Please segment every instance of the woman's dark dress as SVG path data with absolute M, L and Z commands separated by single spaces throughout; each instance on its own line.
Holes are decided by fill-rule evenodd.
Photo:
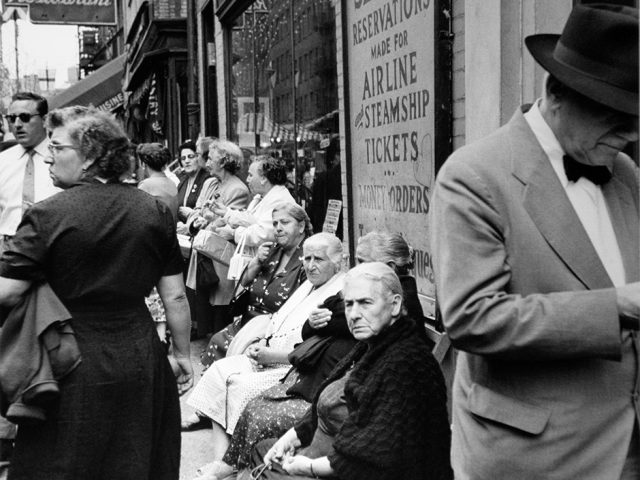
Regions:
M 144 302 L 144 297 L 162 276 L 182 273 L 182 261 L 171 213 L 164 204 L 131 186 L 93 182 L 79 184 L 35 205 L 27 211 L 12 243 L 0 260 L 0 276 L 35 281 L 45 279 L 70 311 L 82 357 L 81 365 L 61 382 L 61 397 L 58 405 L 50 411 L 46 422 L 32 427 L 19 427 L 9 479 L 177 479 L 179 475 L 180 443 L 180 414 L 176 382 Z

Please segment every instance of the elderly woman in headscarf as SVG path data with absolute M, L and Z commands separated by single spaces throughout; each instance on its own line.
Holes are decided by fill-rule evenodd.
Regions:
M 265 440 L 257 445 L 252 460 L 254 478 L 277 480 L 320 478 L 335 478 L 345 480 L 443 480 L 452 478 L 449 456 L 450 432 L 446 406 L 446 390 L 443 375 L 426 342 L 424 328 L 404 313 L 402 287 L 397 275 L 389 266 L 379 262 L 361 264 L 348 272 L 343 289 L 346 316 L 349 328 L 359 343 L 337 366 L 315 395 L 311 408 L 300 422 L 277 440 Z
M 233 340 L 226 358 L 217 361 L 203 374 L 187 403 L 213 420 L 213 459 L 221 459 L 226 450 L 240 414 L 248 402 L 263 390 L 272 386 L 288 371 L 288 355 L 297 343 L 301 342 L 301 329 L 309 314 L 328 297 L 338 292 L 342 287 L 343 275 L 340 271 L 342 259 L 342 244 L 338 238 L 329 233 L 319 233 L 308 238 L 303 245 L 303 264 L 307 279 L 272 317 L 267 315 L 255 317 L 244 326 Z M 260 339 L 244 348 L 247 340 Z M 245 353 L 228 356 L 231 352 L 243 350 Z
M 131 478 L 178 479 L 180 458 L 180 410 L 175 377 L 144 303 L 144 297 L 155 284 L 165 305 L 168 325 L 173 335 L 173 355 L 180 389 L 188 389 L 192 382 L 189 339 L 189 311 L 184 292 L 181 257 L 172 214 L 164 203 L 120 181 L 129 172 L 131 146 L 121 127 L 110 114 L 91 109 L 80 112 L 72 108 L 52 111 L 46 120 L 50 135 L 48 164 L 51 178 L 63 191 L 27 210 L 15 236 L 0 259 L 0 305 L 12 305 L 35 283 L 46 280 L 72 316 L 71 322 L 82 357 L 80 365 L 59 383 L 60 399 L 42 425 L 22 425 L 19 429 L 9 477 L 13 479 L 56 478 Z

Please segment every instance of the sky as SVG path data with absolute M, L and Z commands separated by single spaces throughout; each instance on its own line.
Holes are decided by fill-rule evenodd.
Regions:
M 77 26 L 33 24 L 24 20 L 18 20 L 18 46 L 19 72 L 21 77 L 26 74 L 40 74 L 39 70 L 43 70 L 47 68 L 56 70 L 56 88 L 64 88 L 67 84 L 69 67 L 78 67 L 78 41 Z M 15 55 L 14 22 L 10 21 L 1 25 L 2 33 L 2 61 L 9 70 L 11 78 L 15 78 Z

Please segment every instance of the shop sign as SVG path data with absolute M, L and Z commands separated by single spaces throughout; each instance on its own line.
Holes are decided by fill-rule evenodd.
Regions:
M 356 239 L 371 230 L 384 229 L 402 233 L 415 250 L 415 274 L 426 315 L 433 315 L 435 291 L 430 250 L 428 244 L 428 215 L 434 176 L 433 144 L 435 115 L 433 97 L 435 77 L 434 66 L 434 8 L 430 0 L 351 0 L 344 2 L 347 28 L 346 44 L 349 75 L 347 89 L 349 93 L 351 168 L 354 228 Z
M 19 6 L 27 6 L 29 18 L 32 23 L 52 24 L 95 25 L 115 25 L 116 21 L 115 0 L 2 0 L 3 11 L 10 7 Z

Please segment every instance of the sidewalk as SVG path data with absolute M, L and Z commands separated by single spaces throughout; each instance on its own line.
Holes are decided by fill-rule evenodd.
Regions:
M 193 480 L 196 476 L 196 470 L 203 465 L 211 461 L 209 457 L 212 450 L 212 434 L 210 429 L 205 429 L 196 431 L 182 433 L 182 442 L 180 480 Z M 199 380 L 202 372 L 202 367 L 199 362 L 200 353 L 207 344 L 207 339 L 199 339 L 191 342 L 191 357 L 195 372 L 194 386 Z M 181 397 L 181 411 L 183 418 L 194 412 L 193 408 L 187 405 L 186 401 L 191 392 L 190 391 Z

